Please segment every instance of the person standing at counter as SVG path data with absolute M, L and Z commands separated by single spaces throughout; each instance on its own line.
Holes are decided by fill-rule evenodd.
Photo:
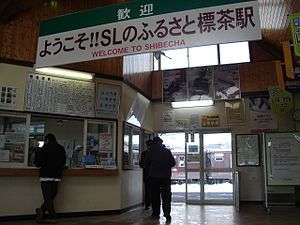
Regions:
M 146 143 L 147 147 L 147 149 L 141 153 L 140 162 L 139 160 L 139 165 L 143 170 L 143 174 L 144 192 L 144 198 L 145 210 L 148 210 L 151 204 L 151 195 L 150 186 L 149 173 L 149 169 L 145 164 L 145 159 L 149 153 L 153 142 L 152 140 L 148 140 Z
M 53 134 L 47 134 L 45 137 L 45 142 L 44 146 L 40 150 L 36 152 L 35 161 L 35 165 L 39 168 L 39 172 L 41 187 L 42 192 L 44 201 L 40 208 L 36 208 L 36 220 L 38 223 L 44 220 L 46 211 L 48 212 L 50 220 L 56 220 L 56 215 L 54 207 L 54 200 L 57 194 L 58 187 L 58 183 L 62 180 L 63 171 L 66 163 L 66 153 L 64 147 L 57 143 L 56 138 Z
M 162 205 L 164 216 L 169 223 L 171 220 L 170 211 L 171 213 L 171 168 L 175 166 L 176 162 L 170 150 L 166 148 L 162 140 L 158 137 L 153 138 L 153 139 L 153 144 L 151 145 L 151 149 L 145 160 L 145 166 L 149 168 L 149 173 L 151 188 L 152 215 L 152 218 L 159 219 L 160 212 L 161 198 L 162 200 Z

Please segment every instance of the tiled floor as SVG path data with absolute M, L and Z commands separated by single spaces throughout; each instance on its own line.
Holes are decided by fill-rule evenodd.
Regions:
M 178 225 L 300 225 L 300 208 L 278 209 L 274 209 L 270 215 L 267 214 L 262 206 L 245 206 L 241 208 L 240 212 L 236 212 L 232 206 L 207 206 L 187 205 L 179 203 L 175 203 L 172 207 L 172 222 L 169 224 Z M 60 225 L 153 225 L 167 224 L 162 216 L 158 222 L 149 218 L 151 211 L 146 212 L 140 208 L 120 215 L 107 216 L 89 217 L 59 219 L 57 224 Z M 1 225 L 30 225 L 35 224 L 35 221 L 20 221 L 0 222 Z

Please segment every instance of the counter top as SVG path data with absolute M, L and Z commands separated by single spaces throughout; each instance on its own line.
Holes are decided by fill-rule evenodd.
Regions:
M 119 173 L 117 169 L 113 170 L 97 169 L 90 169 L 85 168 L 81 169 L 66 169 L 64 172 L 64 176 L 118 176 Z M 29 176 L 27 177 L 34 176 L 38 176 L 40 171 L 36 168 L 0 168 L 0 177 L 7 176 L 20 177 L 24 177 Z

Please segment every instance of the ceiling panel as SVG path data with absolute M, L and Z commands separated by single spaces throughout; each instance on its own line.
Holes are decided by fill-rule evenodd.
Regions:
M 278 49 L 281 49 L 281 44 L 282 42 L 290 39 L 290 33 L 288 15 L 300 11 L 300 0 L 259 0 L 259 6 L 260 12 L 261 24 L 263 31 L 262 30 L 264 40 L 270 44 Z

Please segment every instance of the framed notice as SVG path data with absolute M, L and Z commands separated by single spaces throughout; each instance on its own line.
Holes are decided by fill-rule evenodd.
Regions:
M 8 86 L 0 86 L 0 108 L 7 109 L 11 109 L 15 107 L 16 105 L 17 92 L 17 88 L 16 87 Z
M 237 134 L 236 137 L 236 148 L 237 162 L 237 166 L 258 166 L 260 165 L 259 136 L 258 134 Z
M 97 84 L 96 105 L 96 115 L 97 117 L 110 118 L 117 118 L 119 112 L 121 95 L 121 86 L 117 85 L 107 84 L 103 84 L 99 83 Z
M 28 111 L 35 112 L 48 113 L 61 114 L 77 116 L 95 117 L 95 86 L 93 82 L 90 82 L 77 80 L 48 76 L 40 74 L 30 74 L 27 78 L 26 90 L 25 109 Z

